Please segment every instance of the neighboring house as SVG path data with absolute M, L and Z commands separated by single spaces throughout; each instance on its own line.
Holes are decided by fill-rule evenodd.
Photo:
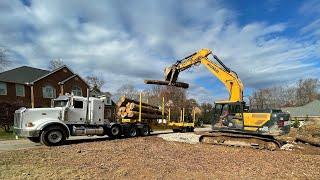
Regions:
M 63 66 L 55 70 L 51 71 L 44 70 L 26 66 L 22 66 L 11 70 L 0 73 L 0 103 L 5 103 L 12 104 L 16 102 L 20 102 L 23 106 L 28 107 L 50 107 L 51 103 L 51 99 L 53 99 L 62 94 L 68 93 L 72 93 L 79 96 L 87 96 L 87 90 L 89 86 L 81 77 L 70 70 L 67 66 Z
M 320 100 L 316 100 L 314 101 L 309 103 L 303 106 L 297 107 L 292 107 L 282 108 L 283 111 L 286 111 L 290 113 L 291 117 L 309 116 L 320 116 Z
M 107 92 L 102 92 L 98 89 L 96 88 L 92 88 L 94 89 L 90 90 L 90 96 L 93 97 L 106 97 L 106 103 L 104 111 L 104 118 L 107 119 L 112 122 L 116 120 L 116 106 L 115 102 L 110 98 L 112 97 L 111 93 Z

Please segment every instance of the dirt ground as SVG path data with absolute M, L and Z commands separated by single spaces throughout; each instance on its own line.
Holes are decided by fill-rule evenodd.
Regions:
M 152 136 L 152 137 L 112 140 L 101 140 L 93 142 L 85 142 L 66 145 L 58 147 L 49 147 L 41 146 L 36 148 L 21 150 L 0 152 L 0 179 L 87 179 L 91 178 L 98 179 L 195 179 L 244 179 L 248 178 L 259 179 L 278 179 L 283 178 L 287 179 L 291 178 L 296 179 L 320 179 L 320 148 L 302 144 L 297 144 L 292 151 L 288 151 L 280 150 L 272 152 L 271 151 L 208 145 L 209 144 L 190 144 L 179 142 L 172 142 L 166 141 L 158 137 Z

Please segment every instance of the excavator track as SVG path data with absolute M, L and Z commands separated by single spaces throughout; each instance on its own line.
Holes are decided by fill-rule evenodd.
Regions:
M 274 136 L 248 132 L 236 130 L 211 130 L 213 131 L 207 133 L 200 136 L 199 141 L 202 143 L 212 144 L 217 145 L 221 145 L 237 147 L 248 147 L 256 149 L 266 149 L 272 151 L 279 149 L 279 148 L 285 143 L 274 138 Z

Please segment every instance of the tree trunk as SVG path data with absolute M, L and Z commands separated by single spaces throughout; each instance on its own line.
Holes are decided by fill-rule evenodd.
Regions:
M 163 112 L 159 109 L 156 109 L 151 107 L 145 106 L 141 106 L 141 112 L 144 113 L 156 114 L 161 115 L 162 113 Z M 134 103 L 129 103 L 131 104 L 127 104 L 126 112 L 135 111 L 139 112 L 139 105 Z
M 153 114 L 141 113 L 141 118 L 144 119 L 161 119 L 162 117 L 161 115 Z M 139 112 L 133 111 L 132 111 L 128 113 L 127 116 L 129 118 L 135 119 L 139 118 Z
M 122 97 L 121 97 L 118 103 L 117 102 L 118 107 L 126 106 L 127 103 L 132 103 L 139 104 L 139 101 L 134 101 L 136 100 L 129 99 L 124 96 Z M 151 108 L 155 108 L 159 109 L 157 108 L 159 107 L 155 106 L 145 103 L 142 102 L 141 104 L 144 106 L 153 107 Z
M 189 84 L 187 83 L 180 82 L 176 82 L 172 84 L 169 85 L 170 82 L 168 81 L 152 80 L 144 80 L 145 84 L 151 84 L 162 85 L 173 86 L 182 88 L 186 88 L 185 89 L 189 87 Z

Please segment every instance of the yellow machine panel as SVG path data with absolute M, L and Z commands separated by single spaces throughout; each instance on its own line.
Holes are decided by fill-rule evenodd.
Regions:
M 253 130 L 253 131 L 257 130 L 257 128 L 261 127 L 265 124 L 270 120 L 271 114 L 269 113 L 243 113 L 244 124 L 245 130 Z

